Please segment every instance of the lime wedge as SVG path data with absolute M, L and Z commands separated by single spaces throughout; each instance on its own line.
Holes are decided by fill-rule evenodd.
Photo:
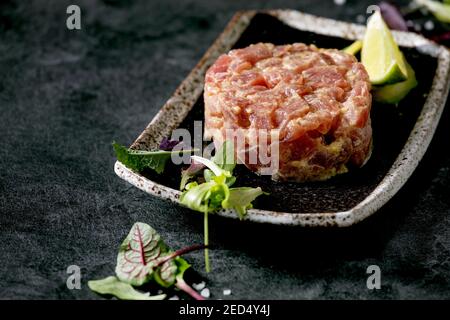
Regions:
M 372 92 L 374 100 L 382 103 L 393 104 L 398 104 L 413 88 L 417 86 L 418 83 L 416 79 L 415 73 L 411 66 L 405 60 L 406 64 L 407 72 L 407 80 L 394 84 L 385 85 L 380 87 L 374 87 Z
M 347 47 L 341 50 L 349 54 L 354 55 L 358 53 L 361 50 L 363 43 L 361 40 L 358 40 L 356 41 Z
M 376 11 L 369 19 L 363 42 L 361 57 L 361 61 L 365 67 L 369 75 L 370 80 L 372 84 L 377 85 L 390 84 L 406 80 L 407 78 L 407 73 L 405 61 L 389 29 L 385 23 L 379 11 Z

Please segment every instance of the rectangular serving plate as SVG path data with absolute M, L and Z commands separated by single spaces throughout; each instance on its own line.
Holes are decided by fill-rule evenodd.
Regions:
M 450 83 L 450 54 L 448 50 L 416 34 L 393 31 L 394 36 L 409 62 L 415 70 L 420 84 L 396 107 L 373 104 L 371 115 L 374 133 L 374 150 L 371 158 L 364 167 L 326 181 L 300 184 L 275 182 L 268 177 L 259 177 L 238 165 L 236 172 L 239 186 L 260 186 L 271 195 L 258 198 L 254 209 L 248 210 L 247 220 L 264 223 L 305 226 L 331 226 L 346 227 L 361 221 L 374 213 L 393 197 L 411 175 L 423 156 L 432 138 L 445 105 Z M 342 48 L 354 41 L 363 37 L 365 30 L 364 26 L 318 17 L 292 10 L 271 10 L 267 11 L 248 11 L 238 12 L 199 62 L 132 145 L 132 149 L 148 150 L 157 148 L 163 137 L 168 137 L 175 128 L 188 128 L 192 133 L 194 120 L 203 121 L 203 101 L 202 97 L 205 72 L 218 56 L 234 48 L 244 47 L 256 42 L 271 42 L 275 44 L 302 42 L 328 48 Z M 180 177 L 177 171 L 167 168 L 161 176 L 151 172 L 134 172 L 117 161 L 114 169 L 118 176 L 149 194 L 178 203 L 181 192 L 177 189 Z M 223 210 L 216 213 L 225 217 L 238 218 L 233 210 Z

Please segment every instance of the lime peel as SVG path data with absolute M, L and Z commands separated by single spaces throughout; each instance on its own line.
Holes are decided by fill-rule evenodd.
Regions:
M 341 50 L 347 53 L 352 55 L 356 55 L 362 48 L 363 43 L 361 40 L 357 40 L 347 47 Z
M 388 104 L 397 104 L 414 88 L 418 85 L 418 83 L 413 68 L 406 62 L 408 77 L 405 81 L 394 84 L 387 85 L 373 88 L 373 97 L 375 101 Z

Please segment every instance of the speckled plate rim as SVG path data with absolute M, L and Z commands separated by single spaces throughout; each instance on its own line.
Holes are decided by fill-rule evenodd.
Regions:
M 245 220 L 263 223 L 315 227 L 319 226 L 324 227 L 330 226 L 347 227 L 359 222 L 373 214 L 395 195 L 411 175 L 426 151 L 433 136 L 444 108 L 450 87 L 450 51 L 416 34 L 407 32 L 393 32 L 396 41 L 402 46 L 415 47 L 423 53 L 437 58 L 438 63 L 431 89 L 416 123 L 402 150 L 384 178 L 368 197 L 350 210 L 339 212 L 309 213 L 290 213 L 253 209 L 249 210 Z M 364 26 L 318 17 L 292 10 L 269 10 L 267 11 L 243 11 L 236 14 L 199 62 L 132 145 L 133 149 L 145 149 L 156 148 L 163 137 L 168 136 L 181 124 L 203 91 L 203 78 L 208 67 L 216 60 L 219 55 L 231 49 L 257 12 L 272 15 L 293 28 L 318 34 L 338 37 L 350 40 L 362 39 L 365 31 Z M 162 185 L 148 179 L 140 174 L 129 169 L 117 160 L 114 167 L 117 175 L 143 191 L 179 204 L 180 191 Z M 237 219 L 237 214 L 231 210 L 223 210 L 216 213 L 221 216 Z

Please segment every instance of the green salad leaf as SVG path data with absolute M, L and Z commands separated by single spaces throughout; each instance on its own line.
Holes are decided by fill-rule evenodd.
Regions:
M 259 195 L 265 194 L 260 187 L 256 188 L 246 187 L 240 187 L 236 188 L 229 188 L 229 197 L 222 202 L 222 207 L 226 209 L 233 209 L 239 214 L 239 218 L 243 219 L 245 215 L 247 209 L 252 208 L 252 203 Z
M 264 193 L 260 188 L 243 187 L 239 188 L 230 188 L 235 182 L 237 178 L 231 175 L 236 165 L 234 154 L 234 147 L 231 142 L 225 141 L 221 147 L 217 151 L 214 157 L 208 159 L 197 156 L 190 156 L 196 163 L 203 164 L 207 169 L 204 170 L 204 177 L 206 182 L 199 184 L 195 181 L 194 182 L 186 183 L 188 179 L 194 175 L 187 177 L 187 173 L 182 174 L 181 190 L 184 190 L 180 198 L 180 203 L 189 208 L 204 214 L 204 243 L 206 247 L 209 245 L 208 214 L 221 209 L 234 209 L 238 214 L 240 219 L 244 219 L 247 209 L 252 207 L 251 202 Z M 210 270 L 208 249 L 205 247 L 205 268 L 208 273 Z
M 144 169 L 149 168 L 155 171 L 159 174 L 163 172 L 166 164 L 169 159 L 170 159 L 172 154 L 186 153 L 190 153 L 196 150 L 182 150 L 172 151 L 160 150 L 150 151 L 136 150 L 132 150 L 121 145 L 113 141 L 113 146 L 117 159 L 126 166 L 131 169 L 137 171 L 141 171 Z
M 233 143 L 230 141 L 226 140 L 217 151 L 211 160 L 216 164 L 222 169 L 231 173 L 232 173 L 236 165 L 235 156 L 235 152 Z
M 225 184 L 226 178 L 222 173 L 222 175 L 213 177 L 211 181 L 200 184 L 193 182 L 189 183 L 186 187 L 186 191 L 180 196 L 180 203 L 188 207 L 193 210 L 201 212 L 204 214 L 204 243 L 206 248 L 209 244 L 208 217 L 209 212 L 213 212 L 220 209 L 222 207 L 222 203 L 229 197 L 229 189 L 226 183 Z M 209 256 L 209 252 L 207 248 L 204 250 L 205 256 L 205 268 L 208 273 L 210 271 Z
M 220 176 L 214 176 L 211 181 L 200 184 L 193 182 L 189 183 L 186 187 L 186 191 L 180 196 L 180 202 L 193 210 L 201 212 L 212 212 L 221 208 L 222 202 L 229 197 L 229 188 L 225 183 L 226 177 L 222 175 Z
M 230 172 L 231 175 L 236 165 L 234 147 L 233 142 L 226 140 L 217 151 L 211 160 L 214 163 L 220 168 L 226 171 Z M 209 182 L 216 174 L 210 169 L 204 169 L 204 175 L 205 181 Z M 226 183 L 229 187 L 233 185 L 236 181 L 236 177 L 232 176 L 226 178 Z
M 110 276 L 104 279 L 88 281 L 88 285 L 91 290 L 97 293 L 104 295 L 112 295 L 120 299 L 125 300 L 162 300 L 166 298 L 166 294 L 162 294 L 154 296 L 150 296 L 149 293 L 145 293 L 135 290 L 130 284 L 122 282 L 114 276 Z
M 213 212 L 223 208 L 228 209 L 235 209 L 241 217 L 244 217 L 247 208 L 251 207 L 251 202 L 264 192 L 259 188 L 244 187 L 238 188 L 230 188 L 236 180 L 232 173 L 236 165 L 234 154 L 234 148 L 233 143 L 229 141 L 225 141 L 217 151 L 214 157 L 208 159 L 197 156 L 190 156 L 197 163 L 203 164 L 207 169 L 204 170 L 204 176 L 206 182 L 199 184 L 195 181 L 187 184 L 185 178 L 182 184 L 185 190 L 180 197 L 180 202 L 191 209 L 200 212 Z

